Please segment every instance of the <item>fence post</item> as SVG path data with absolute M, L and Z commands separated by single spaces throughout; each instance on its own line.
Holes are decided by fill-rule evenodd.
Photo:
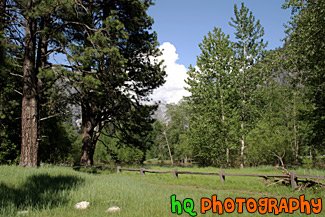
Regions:
M 121 173 L 121 169 L 120 171 L 121 167 L 122 166 L 117 166 L 117 173 Z
M 176 180 L 178 177 L 177 169 L 176 168 L 172 170 L 173 176 Z
M 219 177 L 220 175 L 220 180 L 221 184 L 223 182 L 225 182 L 225 174 L 224 176 L 225 172 L 224 170 L 220 170 Z
M 140 174 L 141 176 L 145 176 L 145 171 L 144 173 L 145 168 L 140 168 Z
M 297 177 L 297 172 L 295 171 L 290 171 L 290 180 L 292 189 L 294 189 L 298 188 L 297 179 L 296 175 Z

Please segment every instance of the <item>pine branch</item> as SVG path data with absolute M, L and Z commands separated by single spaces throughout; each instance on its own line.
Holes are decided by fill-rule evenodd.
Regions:
M 23 94 L 17 90 L 15 88 L 14 91 L 15 92 L 21 95 L 22 97 L 23 95 Z
M 59 47 L 55 49 L 53 49 L 48 51 L 44 56 L 48 56 L 53 53 L 61 50 L 61 48 Z
M 53 64 L 52 63 L 48 64 L 45 68 L 44 66 L 45 69 L 52 67 L 61 67 L 73 69 L 74 67 L 68 65 L 62 64 Z
M 17 74 L 10 72 L 10 76 L 11 75 L 18 77 L 23 78 L 23 75 Z
M 52 115 L 49 116 L 44 118 L 41 118 L 40 121 L 42 121 L 52 118 L 59 116 L 62 114 L 65 114 L 65 112 L 60 112 L 62 113 L 59 113 Z

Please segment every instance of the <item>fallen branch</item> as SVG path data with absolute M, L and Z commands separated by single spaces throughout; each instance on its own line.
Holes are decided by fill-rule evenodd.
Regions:
M 282 156 L 280 156 L 273 152 L 273 154 L 272 152 L 273 156 L 277 157 L 279 160 L 281 164 L 281 168 L 285 171 L 281 171 L 284 173 L 288 175 L 290 174 L 286 168 L 285 167 L 283 161 L 283 159 L 285 155 L 285 150 Z
M 267 185 L 268 187 L 274 185 L 278 184 L 278 183 L 286 181 L 284 180 L 286 179 L 282 179 L 280 180 L 279 180 L 273 183 Z

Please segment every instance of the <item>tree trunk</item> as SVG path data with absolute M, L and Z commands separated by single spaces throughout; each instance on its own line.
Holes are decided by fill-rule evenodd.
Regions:
M 311 148 L 310 151 L 310 162 L 313 162 L 313 156 Z
M 188 162 L 188 158 L 187 155 L 185 155 L 184 162 L 184 163 L 186 166 Z
M 243 40 L 244 47 L 243 54 L 244 58 L 243 67 L 243 97 L 242 104 L 243 102 L 242 115 L 242 119 L 241 128 L 242 132 L 241 145 L 241 161 L 240 168 L 244 168 L 244 159 L 245 141 L 245 122 L 246 116 L 245 118 L 246 100 L 246 63 L 247 59 L 246 48 L 246 40 Z
M 35 59 L 36 37 L 36 21 L 34 18 L 27 16 L 26 19 L 25 33 L 24 46 L 25 51 L 24 55 L 23 72 L 23 83 L 22 114 L 22 121 L 21 119 L 22 127 L 22 132 L 21 153 L 20 166 L 36 167 L 38 163 L 39 135 L 39 122 L 38 93 L 37 88 L 38 88 L 36 72 L 35 67 Z M 29 0 L 27 3 L 27 10 L 31 11 L 33 7 L 34 0 Z
M 171 161 L 172 166 L 173 164 L 173 160 L 172 156 L 171 151 L 168 140 L 166 133 L 166 131 L 163 132 L 163 133 L 166 141 L 169 153 L 169 154 Z
M 245 98 L 245 91 L 244 93 L 243 107 L 242 114 L 241 131 L 242 131 L 241 146 L 241 161 L 240 168 L 244 168 L 244 162 L 245 160 L 244 155 L 244 151 L 246 147 L 245 146 L 245 131 L 244 133 L 245 127 L 245 107 L 246 103 Z
M 226 148 L 226 161 L 228 168 L 230 165 L 229 152 L 229 148 Z
M 48 45 L 48 36 L 47 34 L 43 34 L 43 36 L 39 36 L 38 43 L 37 51 L 36 68 L 36 75 L 38 75 L 40 71 L 40 69 L 45 67 L 47 60 L 46 56 Z M 37 107 L 39 111 L 38 114 L 38 135 L 39 141 L 41 144 L 41 131 L 40 127 L 41 115 L 41 106 L 43 97 L 42 95 L 43 81 L 39 78 L 37 78 L 37 92 L 38 102 Z M 44 31 L 46 25 L 47 25 L 49 21 L 48 17 L 47 19 L 43 17 L 42 16 L 39 29 L 40 31 Z M 41 164 L 39 159 L 37 165 Z
M 93 115 L 93 110 L 89 104 L 89 103 L 82 100 L 82 129 L 82 153 L 80 161 L 80 165 L 88 166 L 92 166 L 94 162 L 93 163 L 93 158 L 95 150 L 97 139 L 94 139 L 94 136 L 97 137 L 94 134 L 94 130 L 95 126 Z
M 0 39 L 2 39 L 4 38 L 4 34 L 1 33 L 4 33 L 5 23 L 5 15 L 6 1 L 0 1 Z M 5 52 L 5 48 L 4 44 L 0 44 L 0 64 L 4 64 L 5 62 L 5 56 L 6 56 Z M 2 87 L 0 87 L 0 111 L 2 111 L 3 98 L 2 94 Z M 0 129 L 5 127 L 4 126 L 4 125 L 0 124 Z M 0 134 L 1 137 L 3 135 L 1 134 Z
M 242 134 L 241 143 L 241 161 L 240 168 L 244 168 L 244 162 L 245 160 L 244 155 L 244 151 L 246 147 L 245 146 L 245 131 L 244 133 L 245 127 L 245 108 L 246 102 L 244 97 L 243 104 L 242 118 L 241 127 Z M 245 98 L 245 93 L 244 96 Z
M 224 133 L 224 138 L 226 149 L 226 163 L 228 167 L 230 163 L 229 156 L 229 149 L 228 144 L 227 133 Z M 222 117 L 222 121 L 224 127 L 225 118 L 224 109 L 224 107 L 223 94 L 221 92 L 221 105 Z M 220 87 L 220 84 L 219 85 Z
M 293 122 L 294 126 L 293 126 L 294 128 L 294 147 L 295 159 L 295 163 L 298 164 L 299 160 L 299 144 L 297 136 L 297 120 L 296 109 L 297 111 L 296 106 L 296 93 L 294 90 L 294 97 L 293 101 L 294 100 L 293 104 L 294 108 L 293 107 L 294 117 L 294 124 Z
M 241 161 L 240 168 L 244 168 L 244 155 L 245 143 L 245 139 L 244 134 L 242 134 L 241 145 Z M 244 130 L 244 124 L 242 121 L 241 127 L 242 125 L 242 130 Z
M 1 2 L 0 0 L 0 31 L 4 31 L 5 24 L 5 20 L 6 6 L 6 0 L 2 0 Z

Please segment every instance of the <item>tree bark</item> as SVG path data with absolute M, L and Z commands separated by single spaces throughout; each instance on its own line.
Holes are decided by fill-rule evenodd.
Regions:
M 243 97 L 242 104 L 243 102 L 242 115 L 242 119 L 241 128 L 242 132 L 241 145 L 241 161 L 240 168 L 244 168 L 244 164 L 245 158 L 244 159 L 245 141 L 245 118 L 246 100 L 246 63 L 247 59 L 246 50 L 246 40 L 243 41 L 244 47 L 243 53 L 244 57 L 243 78 Z
M 224 138 L 226 149 L 226 163 L 228 167 L 230 163 L 229 156 L 229 149 L 228 144 L 227 133 L 224 133 Z M 221 107 L 222 115 L 222 119 L 223 127 L 225 122 L 224 106 L 223 95 L 221 91 Z M 219 85 L 220 87 L 220 84 Z
M 228 168 L 230 166 L 230 162 L 229 153 L 229 148 L 226 148 L 226 161 Z
M 241 161 L 240 168 L 244 168 L 244 155 L 245 143 L 245 139 L 244 134 L 242 134 L 241 145 Z M 244 123 L 242 121 L 241 127 L 243 131 L 244 129 Z
M 36 19 L 29 16 L 26 16 L 24 47 L 25 51 L 24 55 L 23 72 L 23 87 L 22 110 L 22 121 L 21 119 L 22 127 L 22 132 L 21 153 L 20 166 L 32 167 L 36 167 L 38 162 L 39 138 L 39 112 L 38 103 L 39 101 L 37 88 L 38 88 L 36 72 L 35 67 L 35 59 L 36 37 Z M 34 0 L 27 0 L 27 9 L 30 13 L 32 11 Z
M 245 114 L 246 98 L 245 86 L 244 84 L 243 98 L 244 96 L 243 103 L 243 108 L 242 112 L 241 116 L 242 114 L 241 129 L 242 133 L 241 144 L 241 161 L 240 168 L 244 168 L 244 164 L 245 160 L 244 151 L 246 147 L 245 144 L 245 118 L 246 120 Z M 245 74 L 244 75 L 245 77 Z
M 297 119 L 296 110 L 297 112 L 296 105 L 296 93 L 294 89 L 293 107 L 294 105 L 293 111 L 294 121 L 293 125 L 294 129 L 294 147 L 295 159 L 295 163 L 298 164 L 299 160 L 299 144 L 297 136 Z
M 94 130 L 96 126 L 94 116 L 94 112 L 89 103 L 83 100 L 82 99 L 83 102 L 81 108 L 82 106 L 82 153 L 80 161 L 80 165 L 88 166 L 92 166 L 94 163 L 93 158 L 95 150 L 97 140 L 99 136 L 94 131 Z

